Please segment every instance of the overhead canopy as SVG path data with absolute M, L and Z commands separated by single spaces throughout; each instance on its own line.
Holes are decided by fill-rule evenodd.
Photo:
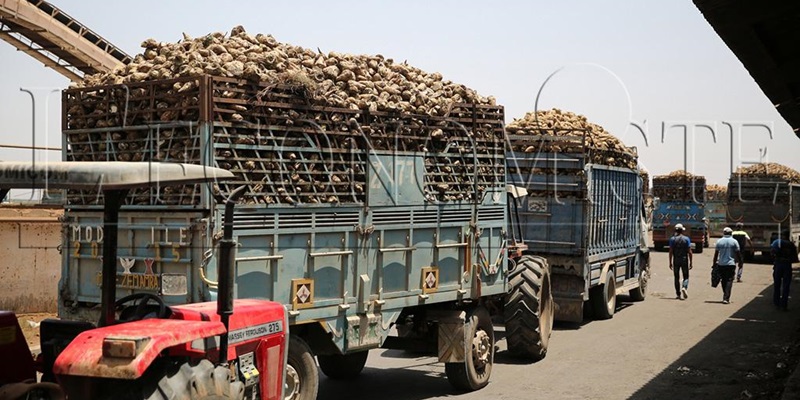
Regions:
M 143 162 L 44 162 L 37 163 L 19 162 L 0 162 L 0 189 L 44 188 L 57 189 L 97 189 L 104 190 L 125 189 L 158 185 L 170 185 L 232 180 L 235 176 L 228 170 L 198 165 L 186 164 Z
M 800 1 L 753 1 L 731 0 L 693 0 L 697 7 L 726 44 L 740 60 L 751 75 L 782 116 L 792 127 L 796 135 L 800 136 Z

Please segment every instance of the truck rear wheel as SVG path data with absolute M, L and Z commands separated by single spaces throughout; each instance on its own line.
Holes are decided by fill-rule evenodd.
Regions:
M 488 384 L 493 364 L 494 350 L 495 343 L 493 326 L 488 311 L 481 306 L 467 312 L 467 318 L 465 322 L 465 340 L 470 341 L 468 348 L 470 353 L 465 354 L 465 361 L 456 363 L 445 363 L 445 369 L 446 375 L 451 385 L 460 390 L 471 391 L 482 388 Z
M 695 247 L 693 251 L 694 251 L 695 254 L 699 254 L 703 253 L 703 248 L 704 248 L 702 239 L 700 242 L 695 243 Z
M 506 298 L 504 309 L 504 317 L 508 350 L 513 356 L 532 359 L 537 361 L 543 359 L 546 355 L 554 319 L 554 304 L 552 296 L 549 271 L 546 260 L 542 257 L 530 256 L 524 256 L 519 261 L 514 269 L 509 272 L 509 292 Z
M 594 287 L 590 291 L 590 300 L 592 303 L 593 312 L 596 319 L 609 319 L 613 317 L 616 306 L 616 283 L 613 269 L 607 272 L 607 276 L 605 284 Z
M 644 301 L 646 297 L 646 293 L 649 276 L 650 272 L 649 267 L 649 254 L 640 254 L 640 263 L 641 267 L 639 273 L 639 286 L 636 288 L 629 291 L 629 295 L 632 301 Z
M 284 387 L 284 400 L 315 400 L 318 392 L 319 380 L 316 363 L 313 355 L 309 347 L 304 340 L 294 335 L 291 335 L 289 345 Z
M 203 359 L 199 363 L 191 362 L 185 363 L 161 377 L 153 377 L 159 381 L 154 381 L 152 385 L 145 384 L 145 389 L 143 399 L 152 400 L 183 399 L 201 399 L 208 400 L 243 399 L 244 393 L 244 384 L 240 382 L 231 382 L 229 369 L 219 366 L 215 367 L 209 360 Z
M 355 379 L 362 371 L 366 363 L 368 356 L 368 351 L 360 351 L 358 352 L 343 355 L 339 354 L 331 355 L 318 355 L 317 358 L 320 368 L 325 375 L 331 379 L 346 380 Z

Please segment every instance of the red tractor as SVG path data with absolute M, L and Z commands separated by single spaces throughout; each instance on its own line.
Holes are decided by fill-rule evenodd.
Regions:
M 129 190 L 154 185 L 175 185 L 229 180 L 234 177 L 229 171 L 195 165 L 155 163 L 115 162 L 12 163 L 0 162 L 0 200 L 13 188 L 92 189 L 103 193 L 105 238 L 102 244 L 102 316 L 97 325 L 73 321 L 47 320 L 42 322 L 42 357 L 34 362 L 12 312 L 0 312 L 0 360 L 15 360 L 0 367 L 0 400 L 24 398 L 84 400 L 93 399 L 284 399 L 284 389 L 295 394 L 296 388 L 283 386 L 287 357 L 288 323 L 286 310 L 280 303 L 261 300 L 233 300 L 233 265 L 236 243 L 233 239 L 231 221 L 233 208 L 244 187 L 225 199 L 225 215 L 222 239 L 219 244 L 219 294 L 216 302 L 167 306 L 159 296 L 142 292 L 117 299 L 117 232 L 118 212 Z M 34 383 L 36 363 L 45 381 L 50 380 L 58 383 Z

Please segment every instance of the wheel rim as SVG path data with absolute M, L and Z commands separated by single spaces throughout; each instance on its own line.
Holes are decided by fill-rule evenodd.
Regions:
M 647 288 L 648 280 L 648 273 L 644 271 L 640 272 L 640 280 L 639 285 L 640 283 L 640 289 L 642 293 L 645 293 Z
M 616 300 L 615 282 L 612 276 L 609 276 L 608 281 L 606 285 L 607 305 L 608 310 L 610 315 L 614 313 Z
M 482 329 L 477 331 L 473 339 L 472 348 L 472 352 L 473 364 L 476 370 L 480 372 L 484 370 L 487 364 L 489 364 L 491 352 L 491 341 L 489 335 Z
M 284 393 L 285 391 L 284 400 L 294 400 L 299 398 L 300 392 L 300 379 L 299 375 L 293 366 L 287 364 L 286 371 L 286 380 L 284 384 Z

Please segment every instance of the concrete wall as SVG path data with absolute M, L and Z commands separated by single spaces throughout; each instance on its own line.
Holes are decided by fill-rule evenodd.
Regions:
M 61 224 L 59 219 L 63 214 L 62 207 L 26 206 L 3 204 L 0 208 L 0 309 L 11 310 L 18 313 L 41 312 L 57 312 L 58 283 L 61 273 L 61 257 L 57 248 L 61 243 Z

